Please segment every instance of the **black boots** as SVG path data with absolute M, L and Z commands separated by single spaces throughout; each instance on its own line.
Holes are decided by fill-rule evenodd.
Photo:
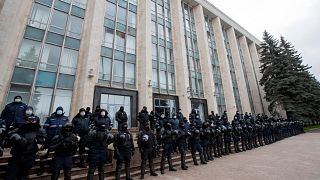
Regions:
M 173 167 L 172 160 L 172 159 L 168 159 L 169 169 L 169 171 L 178 171 Z

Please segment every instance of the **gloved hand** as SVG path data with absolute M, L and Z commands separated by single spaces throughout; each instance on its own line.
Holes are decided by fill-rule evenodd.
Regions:
M 15 133 L 9 138 L 11 139 L 15 139 L 13 140 L 17 141 L 21 140 L 21 136 L 19 134 Z

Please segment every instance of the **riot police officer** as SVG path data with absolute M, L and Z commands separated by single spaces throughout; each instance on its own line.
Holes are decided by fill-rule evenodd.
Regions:
M 209 126 L 210 133 L 209 142 L 209 155 L 208 159 L 210 160 L 214 160 L 213 154 L 215 153 L 213 152 L 216 152 L 214 148 L 215 148 L 216 140 L 216 134 L 215 123 L 214 125 L 215 121 L 211 121 L 213 122 L 209 124 L 210 128 Z
M 119 110 L 116 114 L 115 116 L 116 118 L 117 123 L 118 121 L 118 130 L 120 130 L 120 127 L 121 129 L 123 123 L 127 123 L 128 119 L 126 112 L 125 113 L 124 108 L 122 105 Z
M 141 112 L 138 113 L 138 117 L 139 127 L 139 131 L 142 131 L 144 129 L 144 125 L 149 123 L 149 114 L 147 110 L 147 107 L 145 106 L 143 106 L 143 110 L 142 108 Z
M 90 119 L 88 115 L 86 115 L 86 110 L 83 108 L 82 107 L 79 111 L 79 113 L 72 119 L 73 129 L 74 133 L 80 137 L 79 144 L 79 158 L 80 160 L 79 167 L 84 168 L 86 168 L 85 163 L 84 165 L 85 155 L 85 148 L 86 142 L 88 138 L 88 134 L 90 130 Z
M 179 121 L 179 122 L 183 121 L 184 116 L 180 108 L 179 107 L 177 114 L 177 118 Z
M 48 150 L 50 152 L 54 152 L 52 172 L 51 180 L 56 180 L 58 179 L 60 174 L 60 170 L 63 169 L 64 171 L 64 179 L 67 180 L 71 180 L 71 172 L 73 161 L 72 162 L 72 157 L 76 152 L 79 144 L 78 143 L 78 139 L 74 133 L 73 135 L 73 128 L 72 124 L 67 123 L 62 127 L 61 134 L 54 137 L 52 140 Z
M 233 139 L 235 152 L 237 153 L 241 152 L 240 148 L 239 147 L 239 143 L 241 135 L 242 128 L 237 120 L 233 126 L 233 131 L 232 135 Z
M 9 160 L 7 168 L 7 173 L 6 180 L 23 179 L 28 179 L 29 172 L 33 166 L 35 162 L 36 158 L 36 154 L 38 151 L 38 145 L 43 145 L 46 140 L 46 133 L 41 127 L 35 116 L 29 116 L 24 120 L 25 124 L 18 129 L 16 129 L 8 134 L 9 140 L 9 144 L 12 148 L 10 152 L 12 156 Z
M 139 150 L 141 154 L 141 175 L 140 179 L 144 179 L 145 169 L 147 159 L 149 161 L 150 175 L 153 176 L 157 176 L 159 175 L 155 173 L 153 161 L 154 155 L 156 152 L 156 140 L 155 136 L 151 130 L 149 124 L 144 124 L 144 129 L 138 133 L 138 144 Z
M 200 156 L 201 164 L 207 164 L 204 159 L 203 154 L 203 150 L 200 143 L 201 143 L 201 130 L 197 129 L 194 123 L 190 125 L 191 129 L 191 136 L 190 138 L 191 152 L 194 164 L 194 165 L 198 165 L 197 159 L 196 157 L 196 153 L 198 152 Z
M 169 171 L 176 171 L 176 170 L 173 166 L 171 156 L 173 149 L 174 135 L 175 131 L 173 131 L 171 127 L 171 123 L 168 122 L 164 124 L 164 128 L 161 131 L 161 139 L 163 147 L 163 150 L 161 158 L 161 166 L 160 168 L 161 174 L 164 174 L 165 162 L 166 158 L 168 161 L 169 167 Z
M 182 121 L 183 122 L 179 122 L 178 135 L 177 134 L 176 144 L 177 144 L 180 155 L 181 163 L 181 167 L 183 170 L 187 170 L 188 168 L 188 166 L 186 164 L 186 153 L 185 153 L 187 146 L 187 140 L 188 138 L 191 134 L 189 130 L 187 129 L 186 128 L 184 122 Z
M 208 122 L 204 122 L 202 128 L 200 137 L 201 139 L 201 144 L 203 151 L 204 161 L 209 162 L 207 161 L 212 160 L 210 159 L 209 150 L 209 145 L 211 130 L 210 132 L 209 124 Z
M 89 167 L 87 177 L 88 180 L 93 180 L 96 167 L 98 167 L 98 174 L 99 180 L 103 180 L 104 178 L 104 165 L 107 161 L 108 155 L 107 150 L 108 152 L 108 145 L 112 143 L 114 138 L 112 134 L 108 131 L 108 125 L 106 121 L 95 121 L 95 125 L 93 129 L 89 131 L 88 138 L 86 145 L 89 149 L 88 155 L 88 159 Z
M 215 142 L 216 157 L 221 157 L 223 153 L 223 131 L 220 117 L 219 119 L 216 123 L 216 144 Z
M 156 123 L 157 121 L 156 114 L 155 116 L 154 111 L 151 111 L 149 115 L 150 128 L 154 133 Z
M 108 113 L 105 109 L 101 109 L 99 114 L 95 115 L 94 122 L 93 120 L 93 125 L 100 124 L 105 124 L 105 128 L 107 128 L 110 132 L 111 128 L 112 130 L 113 124 L 109 116 L 108 117 Z
M 232 134 L 232 127 L 229 122 L 228 124 L 227 122 L 226 127 L 224 130 L 224 141 L 225 149 L 224 153 L 227 155 L 230 155 L 228 154 L 233 152 L 231 150 Z
M 132 179 L 130 175 L 130 164 L 131 158 L 134 154 L 135 150 L 134 148 L 133 137 L 131 133 L 129 132 L 127 123 L 123 123 L 121 128 L 122 128 L 115 136 L 114 147 L 115 149 L 114 154 L 115 152 L 114 157 L 117 161 L 116 162 L 116 167 L 115 178 L 116 180 L 120 180 L 120 173 L 123 162 L 124 162 L 125 166 L 126 178 L 128 180 Z

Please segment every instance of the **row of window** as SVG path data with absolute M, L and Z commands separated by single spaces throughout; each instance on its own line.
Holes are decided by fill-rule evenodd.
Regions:
M 242 107 L 241 102 L 238 85 L 237 81 L 236 76 L 234 65 L 232 57 L 230 45 L 228 37 L 226 30 L 226 29 L 223 28 L 223 34 L 224 38 L 225 46 L 227 53 L 227 57 L 230 70 L 230 74 L 233 88 L 234 96 L 236 104 L 236 107 L 239 112 L 242 112 Z
M 185 34 L 185 38 L 187 53 L 187 57 L 189 72 L 190 89 L 190 93 L 192 97 L 204 97 L 201 70 L 199 55 L 198 47 L 197 42 L 195 24 L 194 17 L 192 7 L 187 4 L 183 2 L 182 3 L 183 11 L 183 15 Z
M 214 91 L 216 98 L 218 110 L 218 113 L 221 114 L 226 110 L 226 107 L 224 94 L 222 81 L 220 67 L 218 58 L 217 51 L 215 43 L 215 39 L 213 31 L 213 27 L 211 22 L 207 16 L 205 16 L 205 25 L 207 32 L 208 41 L 210 57 L 211 57 L 212 70 L 214 82 L 215 84 L 215 91 Z
M 170 2 L 168 1 L 165 2 L 161 0 L 151 0 L 151 11 L 152 19 L 151 17 L 152 52 L 152 84 L 153 92 L 167 94 L 175 94 L 175 85 L 174 64 L 172 42 L 171 22 L 170 7 Z
M 99 83 L 109 86 L 122 88 L 126 88 L 133 89 L 135 88 L 136 60 L 136 14 L 137 12 L 136 1 L 112 0 L 107 0 L 105 7 L 105 22 L 103 42 L 101 52 L 101 57 L 99 75 Z
M 16 66 L 11 79 L 11 84 L 7 99 L 10 103 L 15 95 L 22 95 L 24 102 L 33 106 L 36 114 L 40 116 L 42 123 L 45 118 L 59 106 L 63 106 L 67 116 L 69 114 L 78 58 L 78 51 L 80 47 L 80 42 L 82 29 L 85 13 L 86 0 L 35 0 L 32 5 L 32 9 L 29 15 L 27 24 L 16 62 Z

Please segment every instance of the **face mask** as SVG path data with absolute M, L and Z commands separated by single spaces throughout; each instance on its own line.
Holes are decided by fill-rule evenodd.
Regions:
M 173 116 L 174 119 L 176 119 L 176 116 Z
M 33 111 L 31 110 L 26 110 L 25 114 L 26 112 L 26 115 L 32 115 Z
M 199 116 L 196 116 L 196 118 L 199 118 Z
M 85 112 L 81 111 L 83 112 L 80 112 L 81 117 L 82 116 L 85 116 Z
M 63 111 L 62 110 L 58 110 L 56 113 L 59 115 L 62 115 Z
M 105 116 L 105 112 L 101 112 L 101 116 Z
M 166 116 L 162 115 L 161 114 L 161 118 L 164 118 Z
M 19 98 L 18 98 L 13 101 L 17 102 L 19 102 L 23 101 Z

